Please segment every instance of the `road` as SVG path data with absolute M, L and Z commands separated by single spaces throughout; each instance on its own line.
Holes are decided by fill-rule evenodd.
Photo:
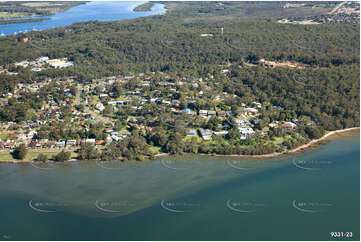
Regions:
M 102 114 L 99 114 L 91 110 L 87 107 L 85 107 L 84 110 L 87 114 L 88 113 L 98 121 L 105 123 L 112 123 L 112 119 L 101 115 Z
M 93 111 L 87 106 L 84 107 L 84 112 L 88 113 L 98 121 L 105 123 L 112 123 L 112 119 L 101 115 Z M 82 102 L 82 96 L 81 87 L 83 87 L 79 84 L 78 83 L 77 90 L 77 103 L 79 106 Z
M 80 105 L 81 103 L 81 90 L 80 86 L 79 88 L 80 84 L 78 84 L 77 89 L 77 104 Z
M 337 12 L 337 10 L 343 6 L 346 2 L 343 2 L 339 4 L 330 12 L 328 13 L 331 14 L 335 14 L 333 13 Z
M 75 151 L 79 148 L 77 147 L 63 147 L 61 148 L 43 148 L 27 149 L 29 153 L 30 152 L 48 153 L 50 153 L 59 152 L 63 150 L 68 151 Z M 1 151 L 0 149 L 0 154 L 7 154 L 11 152 L 13 150 L 7 149 L 2 149 Z

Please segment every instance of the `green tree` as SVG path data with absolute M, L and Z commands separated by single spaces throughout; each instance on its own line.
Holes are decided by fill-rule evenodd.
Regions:
M 103 114 L 108 117 L 111 117 L 113 113 L 113 106 L 111 105 L 106 105 L 104 111 L 103 109 Z
M 67 152 L 63 150 L 62 151 L 58 153 L 58 154 L 53 157 L 53 160 L 56 161 L 60 162 L 64 162 L 69 160 L 71 156 L 71 152 Z
M 46 162 L 48 158 L 46 155 L 41 153 L 41 155 L 40 153 L 36 159 L 38 161 L 42 162 Z
M 229 130 L 228 134 L 226 136 L 227 139 L 232 140 L 236 140 L 240 138 L 240 133 L 238 129 L 239 128 L 234 127 L 233 128 Z
M 96 159 L 100 156 L 99 155 L 98 153 L 94 148 L 94 144 L 88 143 L 83 143 L 79 151 L 79 159 L 83 160 Z
M 182 153 L 184 149 L 184 145 L 182 139 L 182 138 L 179 134 L 175 133 L 176 134 L 171 135 L 166 143 L 163 147 L 163 150 L 171 154 L 180 154 Z
M 20 144 L 20 145 L 16 147 L 14 151 L 12 153 L 13 158 L 17 159 L 22 160 L 24 159 L 27 153 L 27 150 L 25 144 Z

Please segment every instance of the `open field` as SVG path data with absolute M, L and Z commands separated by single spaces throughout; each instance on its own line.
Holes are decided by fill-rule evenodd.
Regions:
M 55 155 L 61 151 L 60 149 L 59 152 L 28 152 L 24 160 L 18 160 L 14 159 L 10 153 L 0 153 L 0 162 L 28 162 L 33 161 L 37 158 L 39 154 L 46 154 L 49 160 L 53 155 Z M 75 152 L 71 152 L 71 159 L 73 159 L 77 157 L 77 155 Z
M 65 5 L 61 3 L 49 2 L 31 2 L 27 3 L 22 3 L 23 6 L 34 7 L 49 7 L 57 6 L 61 6 Z
M 10 133 L 8 132 L 0 132 L 0 140 L 2 140 L 8 137 Z

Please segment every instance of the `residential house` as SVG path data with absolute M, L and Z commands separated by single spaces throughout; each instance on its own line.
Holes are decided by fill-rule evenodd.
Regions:
M 281 125 L 283 128 L 290 129 L 294 129 L 297 125 L 295 123 L 291 122 L 286 122 Z
M 59 141 L 55 143 L 55 147 L 60 148 L 65 146 L 65 141 Z
M 114 140 L 109 136 L 106 138 L 106 143 L 109 144 Z
M 105 108 L 103 104 L 101 102 L 97 102 L 95 105 L 95 108 L 100 111 L 102 112 Z
M 162 99 L 162 103 L 165 104 L 171 105 L 171 101 L 163 100 Z
M 85 142 L 88 143 L 95 143 L 95 139 L 86 139 Z
M 102 99 L 109 97 L 109 95 L 105 93 L 103 93 L 99 95 L 99 98 Z
M 178 100 L 172 100 L 171 103 L 172 101 L 172 105 L 177 106 L 181 104 L 182 103 Z
M 95 143 L 97 145 L 104 145 L 105 143 L 105 141 L 104 140 L 100 140 Z
M 66 145 L 69 146 L 75 146 L 77 143 L 77 141 L 75 140 L 67 140 Z
M 208 116 L 215 116 L 216 115 L 216 111 L 208 111 Z
M 253 114 L 258 113 L 258 110 L 254 108 L 245 108 L 244 110 L 246 115 L 252 115 Z
M 199 131 L 201 135 L 202 138 L 207 141 L 208 140 L 212 140 L 212 131 L 208 129 L 206 129 L 200 128 Z
M 195 112 L 188 108 L 186 108 L 185 110 L 184 108 L 184 113 L 190 115 L 195 115 Z
M 187 136 L 195 136 L 196 134 L 196 130 L 194 129 L 190 129 L 189 131 L 188 129 Z
M 49 57 L 45 56 L 41 57 L 38 57 L 36 60 L 36 62 L 44 62 L 49 60 Z
M 255 134 L 255 132 L 249 125 L 249 121 L 246 119 L 235 119 L 236 124 L 239 131 L 241 135 L 241 139 L 246 139 L 250 137 Z
M 218 135 L 227 135 L 228 133 L 228 131 L 227 130 L 223 130 L 221 131 L 217 131 L 219 132 L 214 131 L 213 134 Z
M 206 117 L 208 113 L 208 110 L 199 110 L 199 115 L 202 116 Z
M 217 114 L 217 116 L 221 117 L 225 117 L 226 116 L 226 112 L 224 111 L 218 111 Z
M 55 146 L 57 142 L 55 141 L 48 141 L 46 145 L 50 147 L 55 147 Z
M 272 128 L 278 127 L 278 124 L 274 122 L 273 122 L 268 125 L 268 126 Z

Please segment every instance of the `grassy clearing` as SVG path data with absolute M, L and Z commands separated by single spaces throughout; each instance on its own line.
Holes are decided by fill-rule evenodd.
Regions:
M 14 159 L 10 153 L 0 153 L 0 161 L 33 161 L 37 158 L 39 154 L 45 154 L 48 158 L 49 159 L 54 155 L 55 155 L 60 152 L 60 151 L 58 152 L 28 152 L 24 160 L 18 160 Z M 77 156 L 78 155 L 74 152 L 71 152 L 71 159 L 75 159 Z
M 161 147 L 151 146 L 150 145 L 149 150 L 154 154 L 162 153 L 160 151 Z
M 22 3 L 23 6 L 32 7 L 47 7 L 58 6 L 62 6 L 65 4 L 58 3 L 42 2 L 31 2 L 27 3 Z
M 11 154 L 7 153 L 0 153 L 0 161 L 14 161 L 13 156 L 12 158 Z
M 282 137 L 275 137 L 275 140 L 272 142 L 277 145 L 279 144 L 282 144 L 283 143 L 285 139 Z
M 181 140 L 185 141 L 189 141 L 193 139 L 191 138 L 195 137 L 197 140 L 197 142 L 201 142 L 202 140 L 202 139 L 198 134 L 194 136 L 186 136 Z
M 0 132 L 0 140 L 3 140 L 9 136 L 11 134 L 8 132 Z

